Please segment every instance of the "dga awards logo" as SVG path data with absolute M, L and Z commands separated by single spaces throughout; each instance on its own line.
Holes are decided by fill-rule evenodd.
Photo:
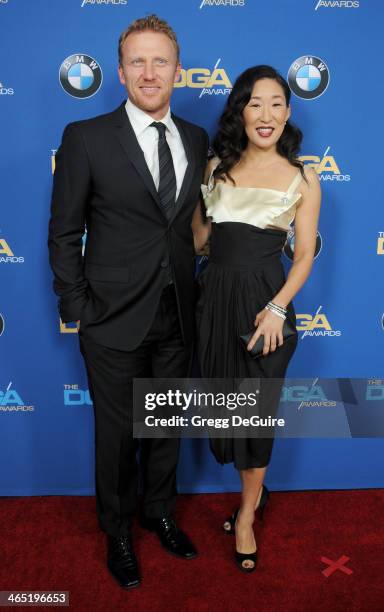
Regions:
M 5 321 L 3 316 L 0 312 L 0 336 L 2 336 L 5 330 Z
M 52 175 L 54 174 L 55 170 L 55 158 L 57 151 L 57 149 L 51 149 L 51 154 L 50 158 L 51 162 L 51 169 Z
M 379 232 L 378 238 L 377 241 L 377 254 L 380 255 L 384 255 L 384 232 Z
M 1 96 L 8 95 L 14 95 L 14 89 L 6 86 L 1 82 L 0 83 L 0 94 Z M 0 1 L 1 3 L 1 0 Z
M 283 251 L 285 255 L 288 259 L 293 260 L 294 255 L 295 237 L 295 232 L 294 227 L 291 227 L 287 234 L 287 239 Z M 319 231 L 317 231 L 315 251 L 314 259 L 315 257 L 315 260 L 320 253 L 322 248 L 322 239 L 321 235 Z
M 61 85 L 66 93 L 74 97 L 81 98 L 88 98 L 96 94 L 102 83 L 102 72 L 100 66 L 95 59 L 90 56 L 83 54 L 75 54 L 66 58 L 60 66 L 59 77 Z
M 243 0 L 202 0 L 199 9 L 201 9 L 207 6 L 214 7 L 244 7 L 247 1 Z
M 75 406 L 86 405 L 90 406 L 93 404 L 90 395 L 89 390 L 84 390 L 79 388 L 78 384 L 63 384 L 64 390 L 63 389 L 64 396 L 64 406 Z
M 365 399 L 369 401 L 384 401 L 384 379 L 368 379 L 367 381 Z
M 316 0 L 315 10 L 318 10 L 320 8 L 359 8 L 359 0 Z
M 299 157 L 300 160 L 314 169 L 319 176 L 319 181 L 347 182 L 351 180 L 351 176 L 348 174 L 343 174 L 334 156 L 329 154 L 331 147 L 328 145 L 322 157 L 315 155 L 303 155 Z
M 71 334 L 78 333 L 76 322 L 67 323 L 63 323 L 60 317 L 60 333 L 63 334 Z
M 300 338 L 303 339 L 307 336 L 331 336 L 329 337 L 337 336 L 341 336 L 341 330 L 334 330 L 331 325 L 328 318 L 325 313 L 321 312 L 322 306 L 319 306 L 315 314 L 296 314 L 296 325 L 297 331 L 304 331 Z
M 315 99 L 324 93 L 328 86 L 330 76 L 328 67 L 323 60 L 315 56 L 308 55 L 297 58 L 290 67 L 288 73 L 288 83 L 293 93 L 297 96 L 304 99 Z
M 0 263 L 24 263 L 24 257 L 16 256 L 10 246 L 6 239 L 0 237 Z
M 109 5 L 116 6 L 127 5 L 127 0 L 80 0 L 81 2 L 81 8 L 91 5 L 95 6 L 104 5 L 104 6 Z
M 315 379 L 311 387 L 307 385 L 300 385 L 284 386 L 282 390 L 280 401 L 285 402 L 290 402 L 299 403 L 297 410 L 299 410 L 304 407 L 325 407 L 336 406 L 336 401 L 328 399 L 322 386 L 317 383 L 318 379 Z
M 227 95 L 231 92 L 232 86 L 231 82 L 224 68 L 218 67 L 221 61 L 220 57 L 211 71 L 209 68 L 197 68 L 181 69 L 179 80 L 174 85 L 175 88 L 189 87 L 190 88 L 201 89 L 199 97 L 200 98 L 205 95 Z
M 31 405 L 27 405 L 25 403 L 16 389 L 12 389 L 12 382 L 10 382 L 5 390 L 0 389 L 0 412 L 32 412 L 35 410 L 35 406 Z

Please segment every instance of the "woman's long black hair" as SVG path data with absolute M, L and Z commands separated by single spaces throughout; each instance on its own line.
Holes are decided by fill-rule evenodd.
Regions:
M 266 65 L 259 65 L 245 70 L 237 79 L 227 101 L 226 106 L 219 120 L 219 128 L 213 143 L 213 149 L 220 161 L 213 174 L 215 178 L 228 178 L 235 183 L 229 172 L 239 160 L 248 143 L 248 139 L 244 128 L 243 111 L 250 99 L 254 85 L 258 80 L 267 78 L 275 80 L 283 89 L 287 107 L 290 102 L 291 92 L 287 82 L 273 67 Z M 301 174 L 305 179 L 303 164 L 297 157 L 302 139 L 302 131 L 288 120 L 281 136 L 276 145 L 279 154 L 300 170 Z

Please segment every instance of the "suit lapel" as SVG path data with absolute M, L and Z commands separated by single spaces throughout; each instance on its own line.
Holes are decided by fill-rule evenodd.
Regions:
M 189 190 L 195 170 L 196 163 L 193 144 L 189 131 L 183 124 L 183 123 L 179 118 L 172 114 L 172 119 L 177 127 L 182 140 L 187 159 L 187 168 L 186 168 L 183 180 L 178 197 L 175 203 L 174 211 L 171 219 L 172 221 L 183 205 Z
M 127 115 L 125 108 L 125 102 L 116 111 L 117 116 L 116 127 L 116 135 L 122 147 L 132 163 L 141 177 L 148 190 L 151 194 L 164 216 L 164 210 L 161 204 L 158 193 L 151 174 L 149 170 L 142 150 L 138 142 L 135 134 Z
M 127 115 L 124 102 L 115 112 L 116 116 L 115 126 L 117 137 L 123 149 L 140 176 L 165 218 L 166 216 L 151 174 L 149 170 L 143 153 Z M 182 207 L 188 193 L 195 170 L 196 162 L 192 140 L 189 131 L 183 124 L 179 118 L 172 114 L 172 118 L 180 134 L 188 162 L 179 194 L 175 204 L 174 211 L 170 220 L 170 223 Z

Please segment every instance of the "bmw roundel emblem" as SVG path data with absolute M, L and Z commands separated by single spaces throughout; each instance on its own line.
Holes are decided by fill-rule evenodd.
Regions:
M 288 259 L 293 260 L 294 254 L 295 239 L 295 235 L 294 228 L 292 226 L 287 235 L 287 240 L 284 246 L 283 251 L 285 255 Z M 320 233 L 318 230 L 316 238 L 316 242 L 314 258 L 317 258 L 321 251 L 322 247 L 322 238 Z
M 313 99 L 318 97 L 324 93 L 328 86 L 330 77 L 329 70 L 327 66 L 323 60 L 315 56 L 303 56 L 296 59 L 291 65 L 288 72 L 288 83 L 293 93 L 300 98 L 309 99 Z
M 71 96 L 79 98 L 88 98 L 96 94 L 100 87 L 102 82 L 102 72 L 100 66 L 96 60 L 90 56 L 83 54 L 75 54 L 66 58 L 61 65 L 59 73 L 60 82 L 64 90 Z

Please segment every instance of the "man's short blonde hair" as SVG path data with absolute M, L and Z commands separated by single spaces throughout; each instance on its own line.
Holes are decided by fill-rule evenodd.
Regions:
M 131 23 L 127 29 L 120 35 L 118 47 L 118 52 L 119 64 L 122 65 L 122 48 L 125 41 L 130 34 L 138 32 L 149 31 L 165 34 L 172 42 L 176 51 L 177 63 L 179 63 L 180 51 L 176 35 L 174 31 L 166 21 L 161 19 L 155 14 L 148 15 L 150 16 L 137 19 Z

